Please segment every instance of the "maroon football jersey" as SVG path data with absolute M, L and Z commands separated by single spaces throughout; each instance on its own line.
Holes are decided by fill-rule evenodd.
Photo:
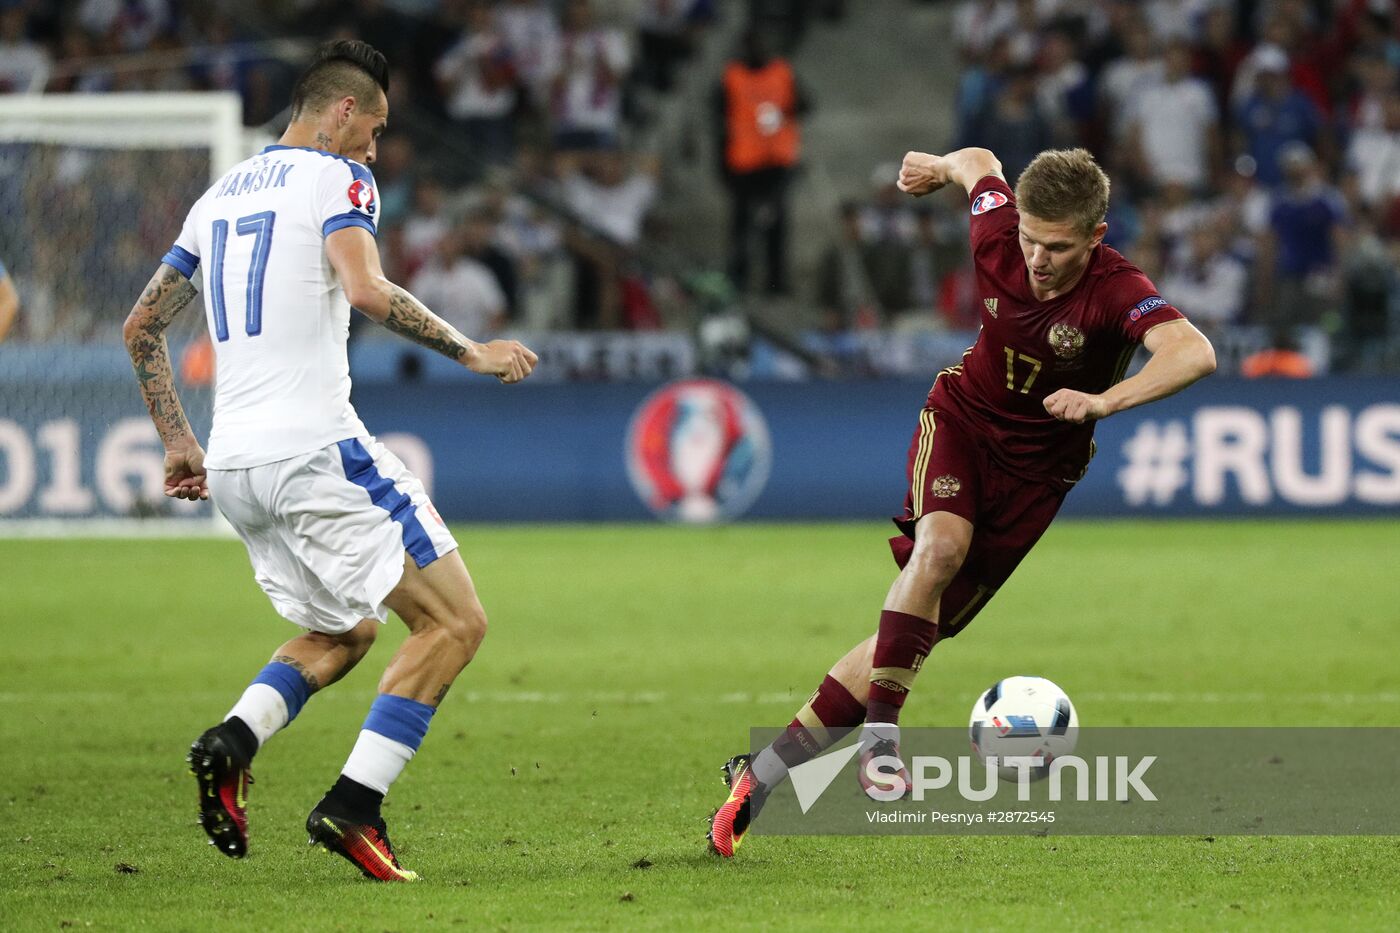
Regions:
M 983 301 L 982 325 L 976 342 L 959 363 L 939 374 L 929 395 L 929 407 L 962 418 L 989 446 L 989 452 L 1007 471 L 1029 478 L 1073 483 L 1082 475 L 1092 454 L 1093 422 L 1077 425 L 1055 419 L 1044 410 L 1043 398 L 1063 387 L 1097 395 L 1122 379 L 1135 350 L 1151 327 L 1184 316 L 1160 297 L 1151 281 L 1121 254 L 1104 244 L 1095 249 L 1079 282 L 1068 293 L 1044 302 L 1034 298 L 1018 235 L 1019 217 L 1012 190 L 1002 179 L 987 175 L 972 190 L 970 228 L 977 285 Z

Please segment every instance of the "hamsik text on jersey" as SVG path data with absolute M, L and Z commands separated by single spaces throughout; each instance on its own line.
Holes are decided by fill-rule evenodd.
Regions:
M 352 225 L 376 232 L 377 191 L 370 169 L 351 160 L 312 149 L 274 145 L 233 167 L 192 206 L 179 237 L 163 260 L 190 277 L 203 265 L 203 298 L 217 362 L 214 418 L 205 463 L 211 469 L 238 469 L 274 462 L 368 433 L 350 404 L 350 384 L 346 346 L 351 307 L 323 248 L 326 235 Z

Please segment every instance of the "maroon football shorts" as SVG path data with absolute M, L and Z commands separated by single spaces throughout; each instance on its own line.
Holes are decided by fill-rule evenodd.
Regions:
M 916 521 L 929 513 L 946 510 L 971 522 L 974 531 L 965 562 L 942 594 L 939 613 L 939 638 L 952 637 L 968 625 L 1029 552 L 1052 521 L 1068 491 L 1065 486 L 1025 479 L 1004 471 L 990 456 L 986 444 L 964 423 L 927 407 L 923 410 L 908 453 L 908 486 L 904 513 L 893 520 L 903 534 L 889 540 L 896 563 L 903 569 L 913 552 Z

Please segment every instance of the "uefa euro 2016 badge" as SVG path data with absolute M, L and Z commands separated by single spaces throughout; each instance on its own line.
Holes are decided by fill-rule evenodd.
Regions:
M 703 523 L 738 518 L 754 503 L 768 481 L 772 458 L 771 441 L 766 423 L 757 405 L 737 388 L 723 381 L 711 379 L 686 379 L 667 384 L 647 397 L 635 411 L 627 434 L 625 454 L 629 477 L 636 493 L 658 518 L 691 523 Z
M 994 190 L 989 190 L 980 194 L 971 202 L 971 215 L 979 215 L 1009 203 L 1009 199 L 1004 193 Z
M 355 179 L 349 187 L 347 193 L 348 198 L 353 207 L 373 216 L 376 209 L 373 186 L 360 179 Z
M 1075 358 L 1082 352 L 1085 342 L 1085 334 L 1077 328 L 1065 323 L 1057 323 L 1051 327 L 1048 336 L 1048 341 L 1057 357 L 1067 360 Z

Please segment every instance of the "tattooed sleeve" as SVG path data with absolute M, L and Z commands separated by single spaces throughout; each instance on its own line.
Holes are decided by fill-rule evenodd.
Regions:
M 386 328 L 420 345 L 460 362 L 467 351 L 469 342 L 460 332 L 434 314 L 408 292 L 397 285 L 391 285 L 388 314 L 383 323 Z
M 164 332 L 173 319 L 196 296 L 196 289 L 184 275 L 168 264 L 161 264 L 129 315 L 124 333 L 126 344 L 143 397 L 161 438 L 167 445 L 189 437 L 192 433 L 174 386 L 173 374 Z

